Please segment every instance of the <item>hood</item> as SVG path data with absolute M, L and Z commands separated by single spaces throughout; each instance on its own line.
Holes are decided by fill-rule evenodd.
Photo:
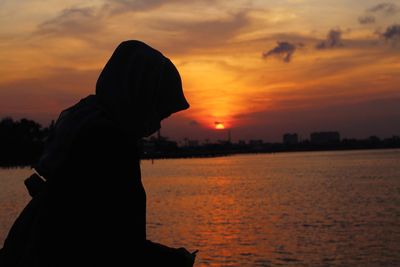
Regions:
M 187 109 L 189 105 L 183 94 L 181 78 L 174 64 L 166 57 L 163 54 L 142 42 L 133 40 L 123 42 L 118 46 L 105 66 L 98 79 L 96 86 L 96 95 L 100 104 L 110 117 L 120 125 L 124 129 L 134 134 L 139 138 L 150 135 L 159 129 L 161 120 L 172 114 L 181 110 Z

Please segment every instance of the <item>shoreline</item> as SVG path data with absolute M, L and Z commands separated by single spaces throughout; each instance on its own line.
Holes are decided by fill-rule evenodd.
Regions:
M 400 147 L 385 147 L 371 148 L 365 147 L 367 148 L 348 148 L 326 149 L 314 149 L 300 150 L 302 149 L 294 150 L 278 150 L 272 151 L 268 150 L 250 151 L 235 151 L 221 152 L 212 153 L 214 152 L 206 153 L 166 153 L 150 155 L 145 156 L 141 157 L 141 160 L 164 159 L 174 159 L 197 158 L 205 158 L 220 157 L 236 155 L 245 154 L 265 154 L 286 153 L 309 152 L 321 152 L 344 151 L 354 151 L 377 150 L 383 150 L 400 149 Z
M 158 153 L 143 155 L 139 160 L 149 160 L 172 159 L 180 159 L 203 158 L 225 157 L 227 156 L 255 154 L 265 154 L 286 153 L 309 152 L 322 152 L 345 151 L 354 151 L 377 150 L 383 150 L 400 149 L 400 147 L 377 147 L 373 148 L 369 147 L 362 148 L 336 148 L 322 149 L 324 148 L 316 149 L 300 149 L 272 150 L 263 150 L 241 151 L 237 150 L 215 151 L 197 151 L 195 154 L 194 151 L 184 153 L 180 152 L 176 152 L 174 153 L 170 152 Z M 0 164 L 0 168 L 4 169 L 13 168 L 22 168 L 31 167 L 34 163 L 17 163 L 13 164 Z

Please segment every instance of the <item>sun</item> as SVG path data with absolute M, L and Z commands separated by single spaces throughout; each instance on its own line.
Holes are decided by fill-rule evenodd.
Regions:
M 215 129 L 221 130 L 219 129 L 225 129 L 225 126 L 222 124 L 224 123 L 218 122 L 213 123 L 215 124 Z

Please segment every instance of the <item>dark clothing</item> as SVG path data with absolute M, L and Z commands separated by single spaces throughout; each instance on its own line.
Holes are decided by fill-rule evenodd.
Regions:
M 140 41 L 131 40 L 120 43 L 103 69 L 96 83 L 96 95 L 100 104 L 105 111 L 109 114 L 111 118 L 127 131 L 137 135 L 138 138 L 148 136 L 157 131 L 160 127 L 160 122 L 167 116 L 190 107 L 184 96 L 181 78 L 176 68 L 172 62 L 160 52 Z
M 31 193 L 35 195 L 14 224 L 0 253 L 0 267 L 17 266 L 86 266 L 186 266 L 191 265 L 195 257 L 186 251 L 169 248 L 146 240 L 146 196 L 141 180 L 137 140 L 158 130 L 162 119 L 189 106 L 183 94 L 180 75 L 171 61 L 158 51 L 139 41 L 132 40 L 121 43 L 114 52 L 101 73 L 96 86 L 96 95 L 90 95 L 61 113 L 48 140 L 44 151 L 36 167 L 37 172 L 47 180 L 43 186 L 31 181 L 26 181 Z
M 13 266 L 123 266 L 159 266 L 154 260 L 171 261 L 173 257 L 172 249 L 151 242 L 146 240 L 146 196 L 141 180 L 138 151 L 136 144 L 130 143 L 129 138 L 120 131 L 109 122 L 105 121 L 85 129 L 78 136 L 73 145 L 67 161 L 68 163 L 60 176 L 46 182 L 44 186 L 28 204 L 14 224 L 6 240 L 0 255 L 0 267 Z

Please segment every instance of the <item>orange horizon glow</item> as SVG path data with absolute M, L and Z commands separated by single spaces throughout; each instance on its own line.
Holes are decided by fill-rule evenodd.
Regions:
M 164 126 L 177 117 L 167 134 L 171 136 L 205 138 L 216 130 L 235 128 L 235 138 L 251 138 L 256 135 L 260 138 L 279 137 L 283 132 L 335 129 L 346 131 L 354 136 L 395 134 L 400 130 L 397 121 L 400 108 L 391 102 L 399 98 L 400 71 L 399 54 L 400 43 L 398 27 L 390 27 L 400 23 L 397 14 L 384 15 L 389 9 L 378 8 L 369 1 L 250 1 L 247 5 L 240 1 L 196 1 L 143 1 L 137 4 L 126 1 L 67 1 L 55 0 L 44 6 L 38 1 L 13 0 L 0 4 L 0 23 L 7 26 L 0 28 L 0 60 L 0 116 L 25 117 L 38 120 L 42 123 L 55 119 L 62 110 L 74 104 L 87 95 L 94 93 L 97 77 L 114 50 L 121 41 L 132 39 L 141 40 L 163 53 L 175 64 L 181 76 L 185 95 L 191 107 L 167 120 Z M 358 18 L 369 15 L 374 17 L 374 22 L 363 24 Z M 400 5 L 396 4 L 392 9 L 400 11 Z M 365 110 L 358 112 L 363 104 Z M 337 124 L 328 124 L 329 119 Z M 23 9 L 29 12 L 15 12 Z M 336 115 L 343 110 L 341 117 Z

